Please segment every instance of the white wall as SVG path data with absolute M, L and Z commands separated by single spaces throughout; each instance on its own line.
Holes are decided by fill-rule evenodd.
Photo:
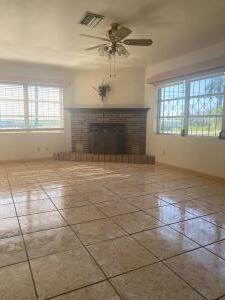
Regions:
M 118 107 L 122 106 L 137 107 L 142 107 L 144 100 L 144 79 L 145 73 L 144 69 L 131 69 L 123 69 L 117 70 L 117 78 L 109 80 L 109 70 L 98 70 L 76 71 L 74 80 L 75 100 L 75 105 L 83 107 L 110 106 Z M 103 81 L 109 83 L 111 87 L 111 91 L 110 91 L 106 100 L 103 104 L 100 98 L 97 93 L 93 88 L 101 84 Z
M 7 160 L 28 159 L 52 157 L 53 153 L 61 151 L 65 151 L 70 149 L 70 139 L 69 114 L 65 112 L 65 130 L 62 132 L 24 132 L 4 133 L 0 133 L 0 160 Z M 69 70 L 55 67 L 51 67 L 36 65 L 21 64 L 12 62 L 10 63 L 2 62 L 0 65 L 0 78 L 3 79 L 3 78 L 23 80 L 29 79 L 39 82 L 47 81 L 48 82 L 63 81 L 67 84 L 64 90 L 64 106 L 71 106 L 74 100 L 73 79 L 73 72 Z
M 225 141 L 217 138 L 197 137 L 189 137 L 158 135 L 154 133 L 155 131 L 156 102 L 155 87 L 146 83 L 145 88 L 145 106 L 150 105 L 151 109 L 148 115 L 147 147 L 147 153 L 155 155 L 158 162 L 165 163 L 180 167 L 189 169 L 216 176 L 225 177 Z M 225 43 L 223 43 L 206 49 L 197 51 L 184 56 L 173 59 L 157 65 L 151 65 L 146 68 L 146 78 L 147 78 L 156 74 L 168 71 L 189 65 L 206 61 L 207 60 L 219 57 L 224 55 Z
M 0 79 L 4 79 L 29 80 L 37 82 L 49 82 L 62 81 L 66 83 L 64 90 L 64 107 L 81 106 L 88 106 L 90 107 L 103 106 L 103 104 L 93 87 L 97 87 L 104 80 L 110 83 L 112 89 L 104 104 L 106 106 L 125 106 L 134 107 L 143 106 L 144 98 L 144 79 L 145 73 L 144 69 L 127 69 L 117 70 L 117 78 L 112 81 L 108 80 L 108 70 L 95 70 L 81 71 L 56 67 L 15 63 L 13 62 L 0 62 Z M 64 132 L 28 132 L 0 133 L 0 160 L 34 159 L 52 157 L 53 153 L 64 151 L 70 151 L 71 147 L 70 116 L 70 112 L 65 111 L 64 118 L 65 127 Z

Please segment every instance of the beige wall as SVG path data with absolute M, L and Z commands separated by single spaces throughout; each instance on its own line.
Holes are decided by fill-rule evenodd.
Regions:
M 114 79 L 109 79 L 109 70 L 98 70 L 76 71 L 74 80 L 75 100 L 75 105 L 84 107 L 97 106 L 120 106 L 139 107 L 143 106 L 144 96 L 144 79 L 145 73 L 144 69 L 131 69 L 123 69 L 117 70 L 117 77 Z M 103 104 L 97 93 L 93 88 L 101 84 L 104 81 L 111 85 L 111 90 L 108 95 L 106 99 Z
M 156 156 L 156 160 L 160 162 L 209 174 L 216 176 L 225 177 L 225 141 L 217 138 L 195 137 L 168 136 L 155 134 L 156 112 L 156 102 L 155 87 L 151 85 L 145 84 L 145 105 L 150 105 L 151 109 L 148 115 L 147 147 L 147 152 Z M 164 72 L 188 65 L 205 61 L 206 60 L 219 57 L 224 55 L 225 43 L 223 43 L 206 49 L 197 51 L 181 57 L 156 65 L 148 66 L 146 69 L 146 78 L 158 73 Z
M 6 160 L 29 159 L 51 157 L 56 152 L 68 150 L 70 149 L 70 136 L 69 117 L 68 113 L 65 113 L 65 130 L 62 132 L 28 132 L 0 133 L 0 160 Z M 72 105 L 74 99 L 73 80 L 73 73 L 72 71 L 60 68 L 13 63 L 2 62 L 0 65 L 0 78 L 14 79 L 19 80 L 33 80 L 37 82 L 41 82 L 45 81 L 49 82 L 54 81 L 65 81 L 67 84 L 64 90 L 64 105 L 68 107 Z

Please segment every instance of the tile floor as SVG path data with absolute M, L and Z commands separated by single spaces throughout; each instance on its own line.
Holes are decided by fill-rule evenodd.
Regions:
M 20 300 L 47 299 L 70 300 L 176 300 L 225 299 L 225 184 L 211 180 L 182 171 L 151 165 L 146 165 L 63 162 L 50 161 L 7 163 L 0 165 L 0 300 Z

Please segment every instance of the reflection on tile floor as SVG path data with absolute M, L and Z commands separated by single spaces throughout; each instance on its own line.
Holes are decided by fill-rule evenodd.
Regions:
M 225 299 L 225 184 L 194 175 L 190 173 L 160 166 L 104 163 L 62 162 L 49 160 L 48 161 L 0 163 L 0 299 L 9 300 L 55 299 L 62 300 L 120 300 L 142 300 Z

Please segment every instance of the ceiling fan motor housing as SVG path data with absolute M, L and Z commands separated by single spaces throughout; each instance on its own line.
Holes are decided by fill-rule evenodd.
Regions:
M 118 35 L 118 30 L 119 24 L 117 23 L 113 23 L 112 25 L 111 23 L 111 28 L 108 32 L 108 36 L 111 41 L 113 42 L 117 42 L 121 40 L 119 36 Z

